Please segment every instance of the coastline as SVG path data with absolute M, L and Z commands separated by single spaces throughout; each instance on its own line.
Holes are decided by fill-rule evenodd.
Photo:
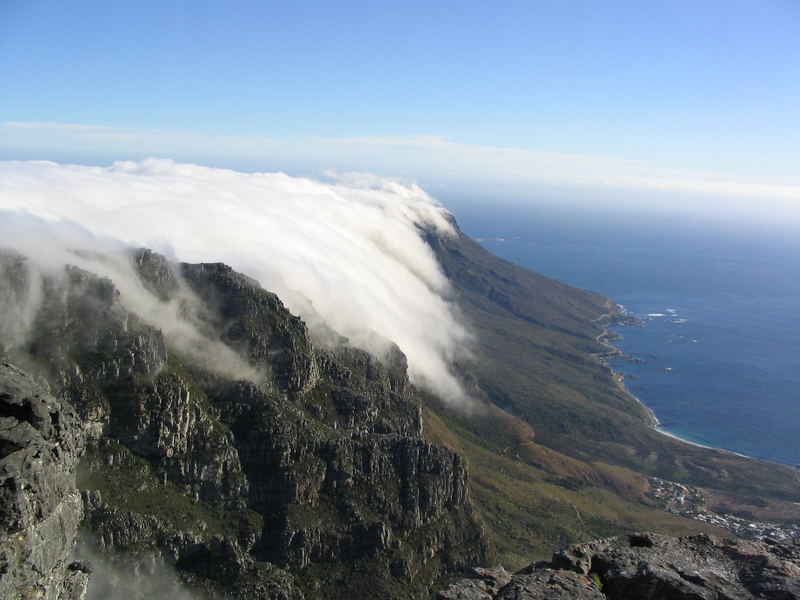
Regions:
M 609 312 L 602 315 L 597 320 L 603 331 L 597 336 L 596 341 L 608 350 L 604 352 L 595 354 L 596 358 L 609 370 L 614 381 L 626 395 L 639 405 L 645 412 L 648 426 L 659 431 L 660 422 L 653 410 L 645 404 L 628 389 L 624 382 L 624 375 L 610 366 L 610 362 L 615 358 L 634 358 L 613 345 L 612 341 L 622 337 L 611 328 L 611 324 L 622 324 L 627 320 L 629 325 L 636 324 L 622 304 L 615 303 L 609 299 L 609 303 L 613 306 Z
M 654 428 L 661 434 L 674 439 L 697 447 L 724 452 L 726 452 L 747 458 L 753 458 L 737 452 L 711 446 L 691 441 L 669 432 L 657 426 Z
M 672 482 L 651 476 L 650 481 L 651 489 L 655 489 L 660 498 L 671 498 L 675 501 L 671 508 L 665 504 L 665 509 L 688 518 L 712 524 L 727 530 L 737 536 L 747 539 L 765 538 L 795 540 L 800 532 L 796 525 L 787 524 L 786 517 L 794 512 L 780 508 L 767 514 L 743 516 L 722 504 L 707 501 L 706 490 L 689 484 Z M 622 337 L 610 327 L 616 325 L 636 325 L 622 305 L 614 304 L 616 310 L 597 319 L 602 327 L 602 331 L 596 339 L 607 351 L 595 354 L 599 361 L 609 370 L 615 382 L 627 397 L 631 399 L 644 409 L 647 425 L 657 433 L 680 443 L 714 453 L 721 453 L 753 461 L 750 468 L 761 468 L 760 461 L 791 469 L 792 465 L 691 441 L 661 428 L 659 420 L 654 411 L 643 403 L 625 384 L 623 374 L 611 368 L 610 363 L 614 358 L 636 359 L 614 346 L 611 342 Z M 687 502 L 685 497 L 693 493 L 700 499 L 697 503 Z M 800 469 L 800 465 L 795 465 L 794 469 Z
M 732 454 L 740 457 L 760 460 L 764 460 L 731 450 L 716 447 L 689 440 L 661 428 L 661 424 L 655 412 L 630 391 L 624 381 L 625 375 L 609 366 L 612 359 L 619 358 L 630 360 L 641 360 L 622 351 L 611 342 L 622 337 L 610 327 L 615 324 L 625 326 L 641 326 L 639 319 L 630 316 L 626 308 L 622 305 L 609 300 L 613 307 L 611 311 L 600 316 L 597 320 L 603 330 L 597 337 L 597 342 L 606 348 L 608 352 L 598 353 L 594 356 L 610 371 L 615 382 L 625 394 L 642 408 L 645 412 L 647 425 L 660 434 L 689 445 L 705 449 Z M 776 461 L 768 461 L 778 464 L 784 464 Z

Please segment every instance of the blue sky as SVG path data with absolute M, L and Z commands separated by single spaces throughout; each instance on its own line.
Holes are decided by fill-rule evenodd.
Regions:
M 99 162 L 156 155 L 239 168 L 316 172 L 325 168 L 373 170 L 438 183 L 475 179 L 491 185 L 493 176 L 522 189 L 528 184 L 668 187 L 677 180 L 676 193 L 730 193 L 752 197 L 765 194 L 796 202 L 800 197 L 800 3 L 795 0 L 544 1 L 308 2 L 117 2 L 4 0 L 0 7 L 0 158 L 37 158 Z

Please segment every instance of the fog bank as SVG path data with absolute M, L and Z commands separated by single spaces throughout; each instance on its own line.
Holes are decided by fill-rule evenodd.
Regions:
M 448 400 L 458 402 L 464 396 L 449 366 L 468 341 L 467 331 L 459 324 L 448 298 L 450 288 L 433 254 L 420 235 L 423 227 L 446 235 L 453 232 L 444 210 L 419 187 L 364 174 L 329 175 L 331 182 L 292 177 L 279 173 L 244 173 L 150 158 L 141 162 L 118 162 L 106 168 L 56 164 L 51 162 L 0 162 L 0 228 L 4 235 L 3 246 L 11 246 L 45 266 L 76 262 L 67 251 L 96 244 L 101 249 L 147 246 L 175 260 L 190 262 L 224 262 L 258 280 L 265 288 L 277 293 L 291 310 L 305 319 L 313 330 L 331 329 L 357 346 L 379 355 L 394 342 L 407 354 L 411 379 Z M 80 266 L 112 278 L 121 290 L 121 295 L 142 312 L 159 311 L 137 290 L 125 285 L 124 267 L 99 267 L 87 259 Z M 144 317 L 151 322 L 158 318 L 152 314 Z

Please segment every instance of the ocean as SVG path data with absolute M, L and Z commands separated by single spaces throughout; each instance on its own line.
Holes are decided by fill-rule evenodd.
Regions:
M 615 327 L 621 337 L 614 345 L 643 361 L 613 360 L 612 367 L 626 376 L 625 384 L 632 393 L 655 412 L 662 430 L 692 442 L 792 465 L 800 465 L 800 244 L 797 237 L 765 230 L 753 231 L 744 225 L 725 227 L 673 218 L 566 211 L 542 208 L 496 207 L 490 210 L 476 205 L 452 207 L 462 229 L 498 256 L 569 284 L 603 293 L 641 319 L 642 327 Z

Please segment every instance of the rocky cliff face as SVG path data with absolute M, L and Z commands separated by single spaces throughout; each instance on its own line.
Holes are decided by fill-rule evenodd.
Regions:
M 99 551 L 123 566 L 133 558 L 149 556 L 173 565 L 199 596 L 241 598 L 425 597 L 436 580 L 487 558 L 488 546 L 469 499 L 466 465 L 457 454 L 423 440 L 420 403 L 406 377 L 405 360 L 399 350 L 380 360 L 346 346 L 322 349 L 314 347 L 302 321 L 288 312 L 276 296 L 222 264 L 175 265 L 144 249 L 131 258 L 141 285 L 196 335 L 180 343 L 127 308 L 113 282 L 70 266 L 62 276 L 44 278 L 44 299 L 25 344 L 9 354 L 52 383 L 55 400 L 67 413 L 69 454 L 54 450 L 53 469 L 62 472 L 56 504 L 73 507 L 57 557 L 47 559 L 54 573 L 76 574 L 63 566 L 83 508 L 85 526 L 98 541 Z M 5 297 L 21 297 L 27 273 L 22 257 L 6 257 Z M 234 369 L 215 361 L 206 346 L 223 345 L 240 364 Z M 83 500 L 81 507 L 71 474 L 84 437 L 87 447 L 76 476 Z M 69 587 L 40 577 L 36 585 L 55 590 Z M 43 444 L 63 433 L 42 429 Z M 21 515 L 7 530 L 30 526 Z M 2 585 L 20 586 L 6 571 Z M 56 508 L 37 512 L 46 516 Z
M 614 538 L 571 546 L 555 554 L 550 562 L 535 563 L 511 576 L 502 569 L 472 569 L 466 578 L 456 581 L 436 596 L 440 600 L 731 600 L 774 599 L 789 600 L 800 598 L 800 546 L 768 540 L 759 542 L 734 539 L 722 539 L 705 535 L 678 537 L 650 534 L 636 534 L 623 538 Z
M 0 364 L 0 597 L 51 600 L 75 600 L 83 598 L 88 580 L 87 566 L 70 560 L 77 530 L 83 514 L 81 499 L 75 484 L 75 469 L 84 441 L 75 412 L 69 404 L 56 399 L 24 373 L 7 362 Z

